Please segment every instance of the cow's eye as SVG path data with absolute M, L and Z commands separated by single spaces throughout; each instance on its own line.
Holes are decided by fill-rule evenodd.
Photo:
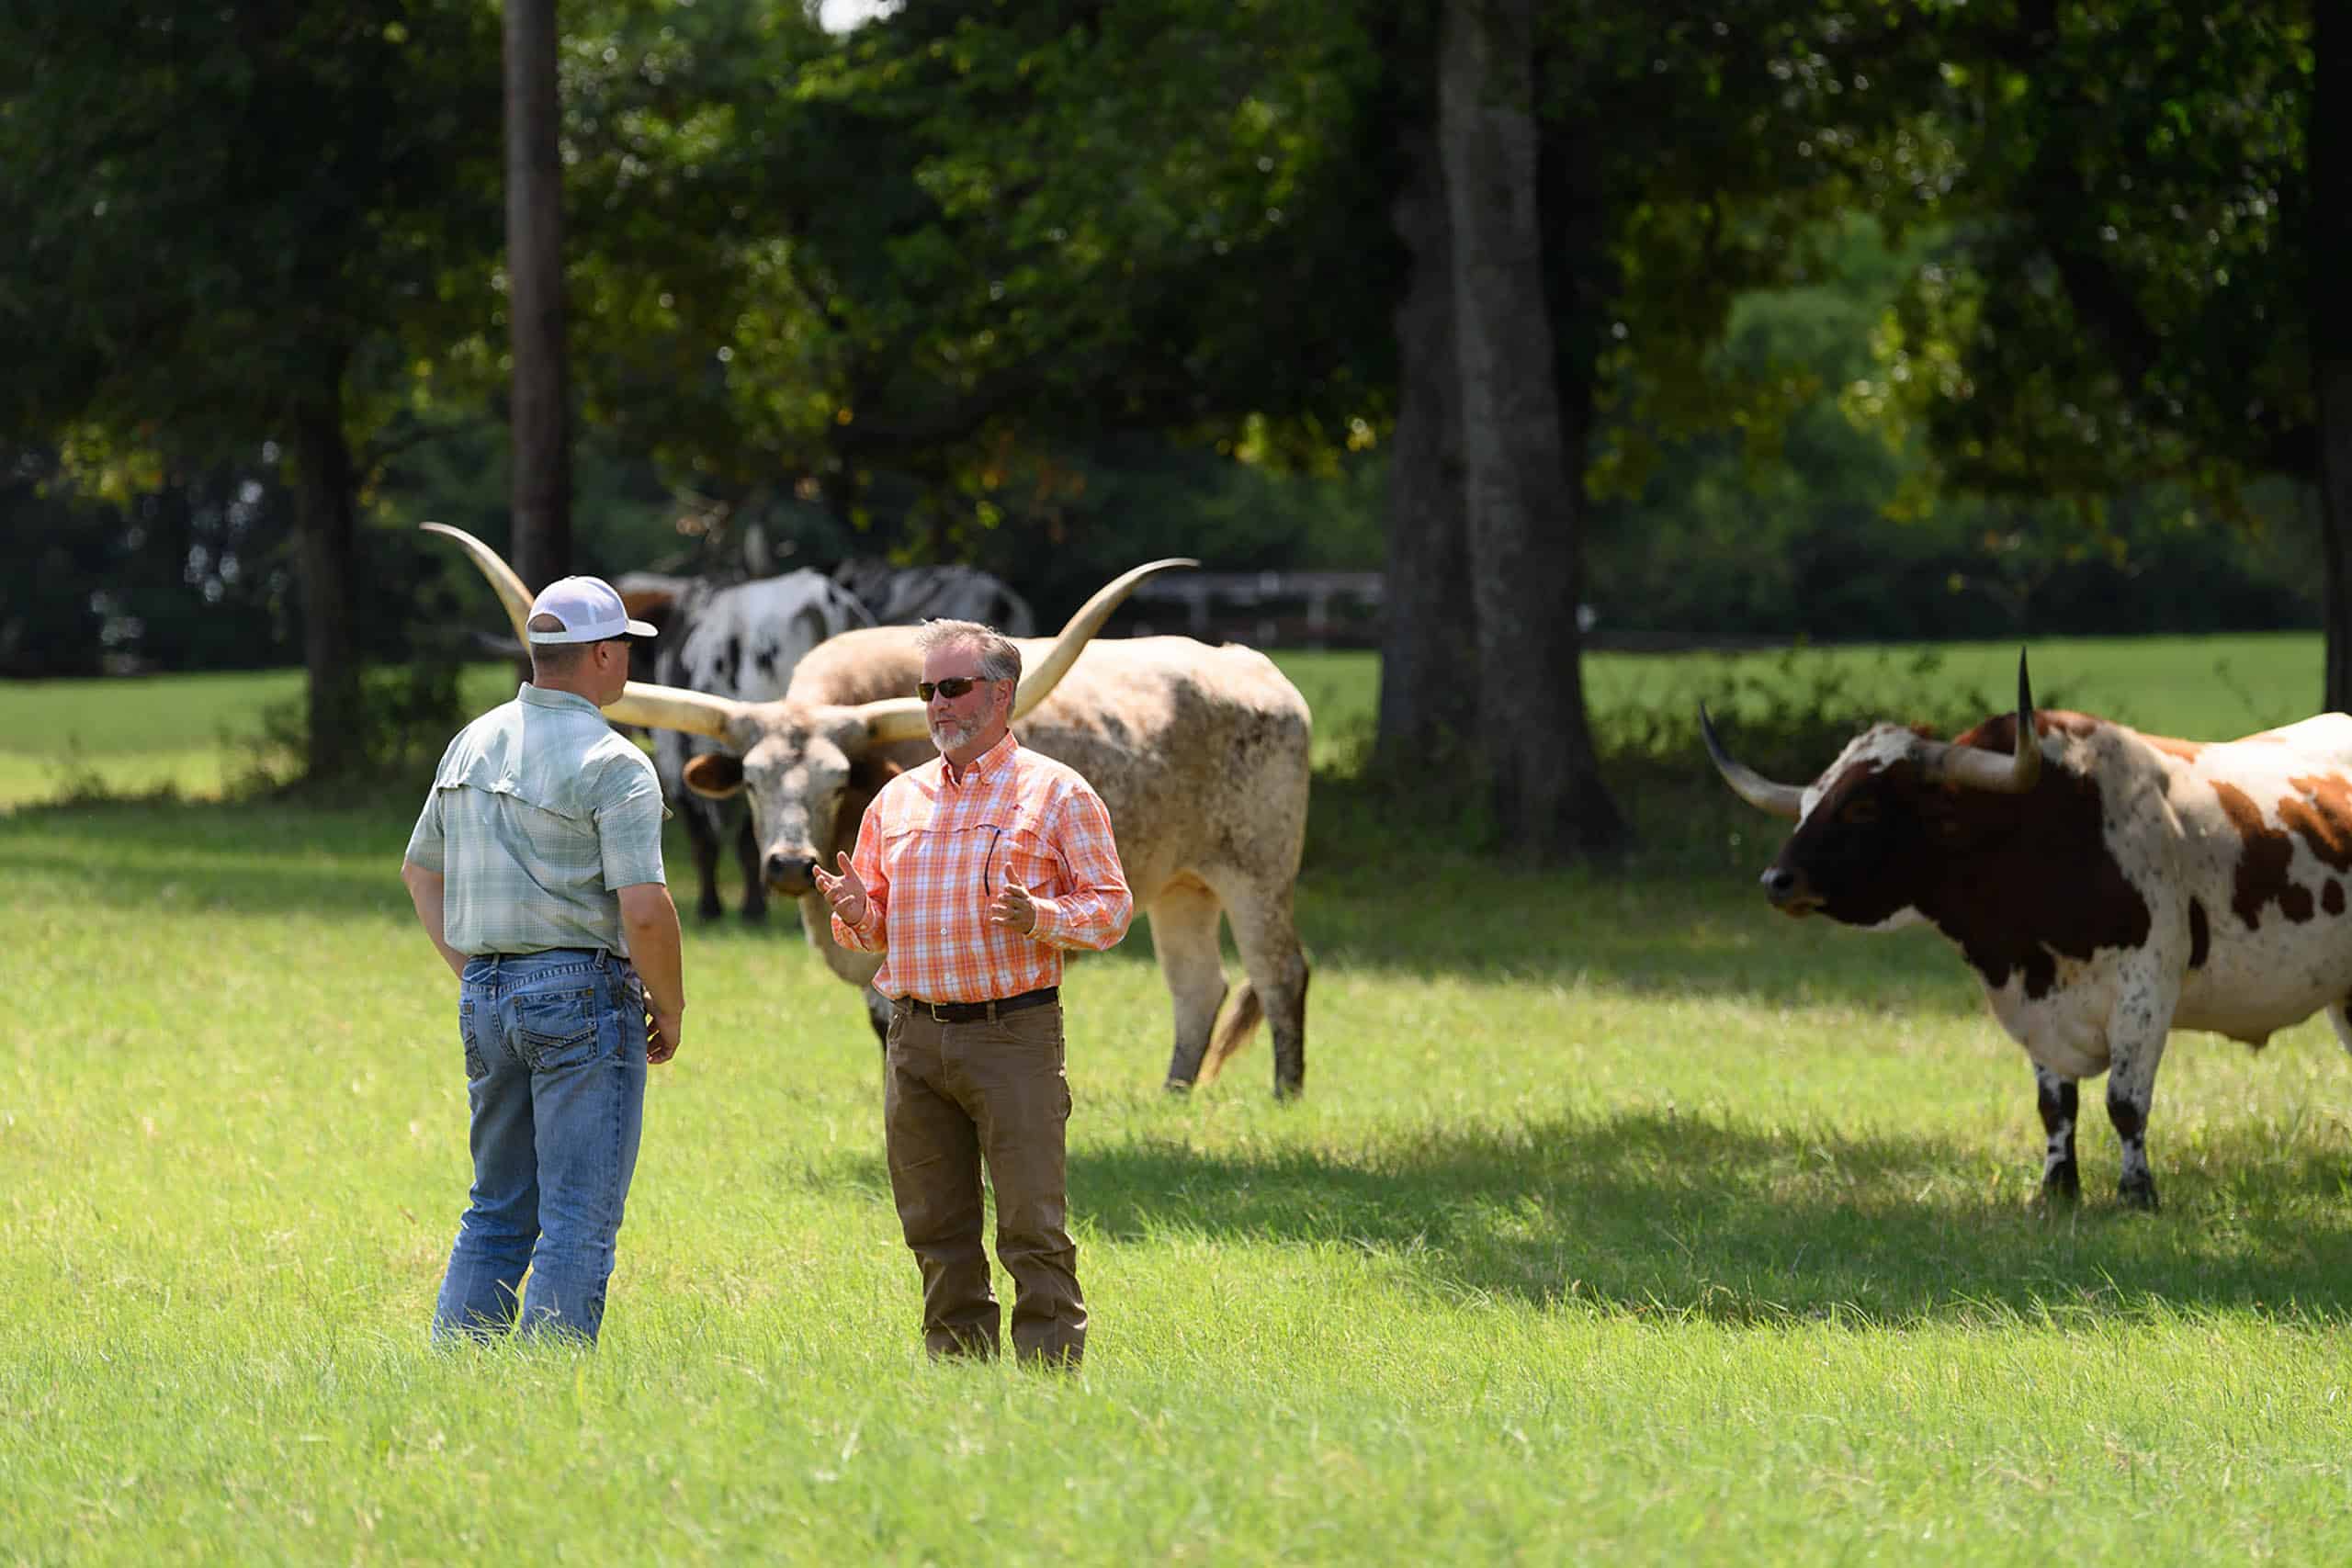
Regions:
M 1840 820 L 1847 825 L 1860 826 L 1872 823 L 1878 818 L 1877 802 L 1866 796 L 1858 796 L 1846 804 L 1839 813 Z

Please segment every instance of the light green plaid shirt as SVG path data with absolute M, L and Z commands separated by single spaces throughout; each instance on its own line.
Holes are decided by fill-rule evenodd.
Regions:
M 629 885 L 666 882 L 660 841 L 665 810 L 653 762 L 635 743 L 615 731 L 587 698 L 525 683 L 514 700 L 474 719 L 448 746 L 405 852 L 406 861 L 443 875 L 445 938 L 453 948 L 469 954 L 532 953 L 552 948 L 601 948 L 624 956 L 628 951 L 615 891 Z

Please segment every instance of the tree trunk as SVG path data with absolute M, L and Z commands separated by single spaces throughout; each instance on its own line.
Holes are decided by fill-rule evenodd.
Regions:
M 1440 58 L 1440 148 L 1452 231 L 1471 582 L 1477 627 L 1477 735 L 1498 824 L 1510 850 L 1539 862 L 1622 847 L 1625 824 L 1600 782 L 1582 695 L 1577 602 L 1582 452 L 1566 450 L 1538 215 L 1538 141 L 1533 107 L 1532 0 L 1493 0 L 1488 5 L 1447 6 Z
M 2322 540 L 2325 561 L 2325 706 L 2335 711 L 2352 710 L 2352 296 L 2342 277 L 2341 258 L 2352 254 L 2352 211 L 2343 200 L 2352 171 L 2346 141 L 2352 140 L 2352 28 L 2338 5 L 2320 4 L 2313 7 L 2315 66 L 2306 140 L 2307 177 L 2305 249 L 2314 390 Z
M 1392 446 L 1377 747 L 1387 759 L 1446 759 L 1461 755 L 1471 739 L 1464 718 L 1467 695 L 1476 689 L 1476 628 L 1470 598 L 1451 240 L 1434 129 L 1424 120 L 1402 132 L 1403 178 L 1390 211 L 1408 258 L 1408 288 L 1394 314 L 1399 354 L 1399 398 Z
M 306 771 L 313 781 L 336 779 L 348 773 L 358 753 L 359 678 L 353 650 L 351 601 L 355 529 L 356 468 L 343 423 L 343 356 L 333 355 L 315 388 L 292 411 L 292 450 L 303 612 L 303 647 L 308 685 Z
M 194 465 L 176 459 L 166 467 L 162 486 L 141 502 L 145 536 L 142 553 L 152 565 L 152 580 L 162 604 L 177 601 L 192 588 L 184 581 L 194 542 L 194 491 L 213 478 L 209 473 L 190 472 Z M 202 667 L 203 639 L 193 615 L 175 614 L 164 625 L 148 618 L 141 643 L 141 657 L 164 668 L 184 670 Z
M 534 590 L 571 571 L 572 550 L 568 435 L 562 222 L 556 71 L 557 33 L 554 0 L 503 0 L 508 304 L 513 367 L 511 388 L 511 561 L 524 582 Z

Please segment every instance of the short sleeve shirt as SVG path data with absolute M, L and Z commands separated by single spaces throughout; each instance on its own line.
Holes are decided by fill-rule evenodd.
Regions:
M 666 882 L 660 841 L 665 810 L 653 762 L 634 742 L 615 731 L 587 698 L 525 683 L 514 700 L 478 717 L 447 747 L 406 850 L 407 861 L 444 877 L 444 936 L 453 948 L 470 954 L 533 953 L 556 948 L 598 948 L 627 955 L 616 890 L 632 885 Z

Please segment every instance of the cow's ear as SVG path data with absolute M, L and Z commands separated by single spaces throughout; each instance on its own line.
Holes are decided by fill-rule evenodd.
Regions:
M 690 758 L 683 771 L 684 781 L 694 793 L 713 799 L 727 799 L 741 792 L 744 786 L 743 766 L 740 758 L 725 752 L 707 752 Z

